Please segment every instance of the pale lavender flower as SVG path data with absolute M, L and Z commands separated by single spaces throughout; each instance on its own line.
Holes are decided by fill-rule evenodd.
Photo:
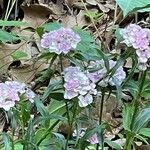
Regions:
M 121 66 L 118 68 L 112 77 L 109 77 L 109 74 L 106 78 L 105 76 L 107 75 L 107 70 L 105 66 L 105 64 L 103 60 L 99 60 L 101 61 L 97 61 L 93 62 L 95 61 L 90 62 L 88 69 L 94 68 L 97 71 L 92 72 L 88 71 L 88 76 L 90 79 L 91 80 L 95 83 L 98 83 L 96 82 L 100 81 L 99 84 L 100 86 L 105 87 L 109 84 L 113 86 L 116 85 L 121 85 L 121 84 L 125 78 L 126 77 L 126 73 L 123 71 L 123 67 Z M 116 65 L 116 61 L 110 60 L 109 61 L 109 69 L 111 69 Z
M 122 41 L 128 45 L 128 46 L 132 46 L 136 49 L 145 50 L 143 49 L 148 49 L 149 47 L 149 42 L 150 42 L 148 29 L 144 29 L 142 28 L 138 25 L 134 24 L 132 24 L 128 25 L 125 29 L 121 29 L 121 31 L 120 32 L 124 39 L 124 41 Z
M 88 105 L 93 102 L 93 99 L 92 94 L 95 95 L 97 94 L 97 90 L 95 89 L 96 85 L 89 79 L 85 72 L 81 71 L 79 67 L 69 67 L 64 70 L 64 79 L 65 83 L 64 85 L 65 89 L 64 98 L 67 99 L 71 99 L 77 97 L 78 97 L 79 101 L 79 103 L 80 107 L 84 107 Z
M 77 130 L 74 130 L 73 135 L 73 137 L 77 137 L 78 135 L 79 134 L 79 139 L 80 138 L 82 138 L 84 136 L 87 129 L 88 128 L 82 128 L 78 131 L 80 132 L 78 133 L 77 134 Z M 97 144 L 99 143 L 99 141 L 96 133 L 94 134 L 88 139 L 87 138 L 88 143 L 89 141 L 92 145 Z
M 99 143 L 98 138 L 96 133 L 90 137 L 87 141 L 88 141 L 92 144 L 95 145 L 93 144 L 98 144 Z
M 79 106 L 81 107 L 85 107 L 92 103 L 93 102 L 93 98 L 92 95 L 88 94 L 84 96 L 82 95 L 78 96 L 79 102 Z
M 34 102 L 35 94 L 32 90 L 28 89 L 26 89 L 25 93 L 28 100 L 29 98 L 29 100 L 32 104 Z
M 146 28 L 142 28 L 138 25 L 134 24 L 130 24 L 130 25 L 125 28 L 126 29 L 121 29 L 121 31 L 120 32 L 124 39 L 123 43 L 124 42 L 127 46 L 132 46 L 136 51 L 136 53 L 138 57 L 139 65 L 139 69 L 142 70 L 146 70 L 147 68 L 147 62 L 150 57 L 150 29 Z M 142 69 L 141 65 L 141 63 L 143 67 L 144 66 Z
M 27 98 L 28 99 L 32 102 L 33 102 L 33 99 L 35 96 L 31 90 L 27 88 L 25 84 L 24 83 L 20 83 L 15 81 L 7 81 L 4 83 L 0 83 L 0 108 L 2 108 L 6 110 L 7 111 L 12 107 L 14 107 L 16 102 L 20 100 L 20 95 L 24 94 Z
M 79 35 L 75 33 L 72 29 L 67 28 L 63 28 L 63 27 L 57 30 L 52 31 L 48 33 L 45 33 L 42 37 L 41 42 L 41 46 L 44 48 L 49 49 L 50 52 L 53 52 L 57 54 L 62 54 L 60 53 L 66 54 L 72 50 L 74 50 L 77 46 L 77 45 L 81 40 Z

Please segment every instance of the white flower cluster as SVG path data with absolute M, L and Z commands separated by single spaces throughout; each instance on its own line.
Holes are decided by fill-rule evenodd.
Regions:
M 85 107 L 91 103 L 93 102 L 93 96 L 91 95 L 95 95 L 97 94 L 97 90 L 95 89 L 96 85 L 92 82 L 91 81 L 86 74 L 82 71 L 81 71 L 79 67 L 69 67 L 64 70 L 64 77 L 65 85 L 64 83 L 65 91 L 64 98 L 67 99 L 71 99 L 77 97 L 78 97 L 79 101 L 79 106 L 81 107 Z
M 24 83 L 20 83 L 15 81 L 7 81 L 4 83 L 0 83 L 0 108 L 2 108 L 6 110 L 7 111 L 12 107 L 14 107 L 16 102 L 20 100 L 20 95 L 25 94 L 26 98 L 30 100 L 30 102 L 33 102 L 33 99 L 35 96 L 34 92 L 32 91 L 28 88 L 26 86 Z

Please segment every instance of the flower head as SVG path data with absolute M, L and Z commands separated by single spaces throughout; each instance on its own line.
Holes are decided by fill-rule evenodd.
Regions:
M 73 137 L 79 136 L 79 138 L 82 138 L 84 136 L 87 129 L 88 128 L 81 128 L 79 131 L 79 133 L 77 133 L 77 130 L 74 130 L 73 135 Z M 97 144 L 99 143 L 99 141 L 96 133 L 94 134 L 88 139 L 87 138 L 88 143 L 89 141 L 92 145 Z M 79 135 L 78 136 L 78 134 L 79 134 Z
M 7 81 L 4 83 L 0 83 L 0 108 L 2 108 L 6 110 L 7 112 L 11 107 L 15 106 L 16 101 L 19 101 L 20 99 L 20 95 L 25 94 L 25 95 L 27 98 L 28 99 L 32 102 L 33 102 L 33 97 L 34 99 L 35 95 L 32 91 L 28 89 L 24 83 L 20 83 L 15 81 Z
M 75 33 L 72 29 L 67 28 L 63 28 L 63 27 L 57 30 L 52 31 L 48 33 L 45 33 L 42 38 L 41 42 L 41 46 L 44 48 L 49 49 L 50 52 L 53 52 L 57 54 L 62 54 L 60 53 L 66 54 L 70 51 L 75 49 L 77 46 L 77 45 L 80 41 L 81 40 L 79 35 Z
M 123 43 L 124 42 L 127 46 L 132 46 L 136 51 L 136 53 L 138 57 L 139 65 L 139 69 L 142 70 L 146 70 L 147 66 L 146 64 L 148 60 L 150 57 L 150 30 L 147 28 L 142 28 L 138 25 L 134 24 L 132 24 L 128 25 L 125 29 L 121 29 L 121 31 L 120 32 L 124 39 Z M 143 69 L 141 66 L 142 63 L 142 67 L 144 65 Z
M 95 83 L 99 81 L 100 81 L 99 84 L 101 86 L 105 87 L 109 84 L 108 83 L 113 86 L 116 85 L 121 85 L 121 84 L 125 78 L 126 76 L 125 72 L 123 71 L 123 67 L 121 66 L 116 70 L 112 77 L 106 76 L 108 77 L 105 77 L 107 73 L 107 68 L 106 70 L 105 64 L 103 60 L 99 60 L 101 61 L 94 61 L 90 62 L 89 66 L 89 70 L 91 68 L 95 68 L 96 71 L 92 72 L 88 71 L 88 76 L 90 79 L 91 80 Z M 116 65 L 116 61 L 110 60 L 109 61 L 109 69 L 111 69 Z
M 97 95 L 97 92 L 95 88 L 97 86 L 93 83 L 92 82 L 84 72 L 78 67 L 69 67 L 64 70 L 64 79 L 65 83 L 64 85 L 65 89 L 64 98 L 67 99 L 71 99 L 78 96 L 79 102 L 80 107 L 84 107 L 93 102 L 93 98 L 91 94 Z

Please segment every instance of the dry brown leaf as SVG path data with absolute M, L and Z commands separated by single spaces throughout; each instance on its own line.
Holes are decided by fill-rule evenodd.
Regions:
M 62 22 L 63 26 L 71 28 L 77 25 L 76 18 L 75 16 L 71 15 L 66 15 L 64 16 L 63 16 L 61 20 L 62 20 Z
M 25 42 L 21 42 L 23 43 L 15 44 L 4 44 L 0 45 L 0 50 L 1 48 L 0 53 L 0 73 L 6 73 L 10 64 L 11 64 L 13 60 L 11 56 L 15 51 L 19 50 L 22 46 L 22 44 L 23 46 Z
M 46 0 L 48 1 L 44 0 L 46 1 L 40 0 L 39 3 L 41 6 L 44 6 L 52 11 L 52 14 L 60 15 L 65 13 L 67 11 L 64 11 L 64 6 L 63 8 L 64 0 L 57 0 L 56 3 L 51 2 L 53 1 Z
M 110 9 L 104 5 L 100 3 L 97 4 L 100 10 L 105 13 L 109 12 Z
M 9 74 L 13 80 L 15 80 L 26 83 L 30 83 L 35 76 L 35 74 L 36 74 L 44 69 L 45 69 L 49 66 L 47 64 L 42 61 L 39 61 L 34 64 L 33 63 L 32 61 L 28 61 L 27 63 L 17 68 L 11 68 L 9 72 Z
M 28 23 L 30 27 L 36 28 L 41 25 L 45 23 L 48 19 L 50 14 L 54 13 L 53 12 L 52 10 L 47 7 L 40 5 L 39 5 L 33 4 L 35 5 L 26 6 L 22 6 L 22 8 L 24 12 L 24 17 L 23 21 Z
M 90 23 L 86 21 L 85 16 L 86 11 L 84 10 L 80 10 L 80 11 L 77 16 L 76 19 L 77 17 L 77 22 L 78 26 L 82 28 L 83 27 L 88 26 Z
M 86 4 L 87 2 L 88 4 L 96 6 L 98 3 L 96 0 L 86 0 Z

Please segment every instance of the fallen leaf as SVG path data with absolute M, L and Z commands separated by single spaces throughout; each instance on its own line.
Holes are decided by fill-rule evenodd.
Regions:
M 45 23 L 48 19 L 50 14 L 53 14 L 53 11 L 47 7 L 41 5 L 33 4 L 35 5 L 26 6 L 22 6 L 22 8 L 24 12 L 24 17 L 23 21 L 28 23 L 30 27 L 35 28 L 36 28 L 41 25 Z

